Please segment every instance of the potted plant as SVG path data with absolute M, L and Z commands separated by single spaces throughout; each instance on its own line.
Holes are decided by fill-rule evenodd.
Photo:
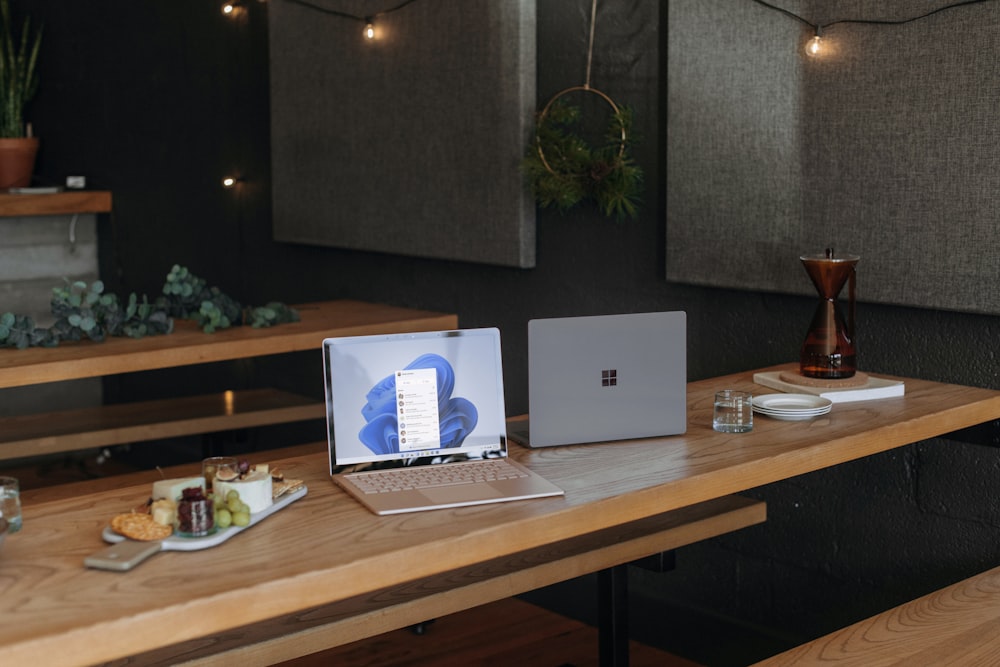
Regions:
M 40 28 L 32 34 L 30 16 L 24 19 L 19 35 L 14 35 L 8 0 L 0 0 L 0 190 L 29 186 L 38 149 L 38 139 L 32 135 L 30 124 L 26 123 L 24 117 L 25 108 L 33 97 L 38 87 L 37 61 L 42 35 Z

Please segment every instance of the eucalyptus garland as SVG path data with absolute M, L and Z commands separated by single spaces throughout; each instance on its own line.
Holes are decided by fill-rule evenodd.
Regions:
M 49 328 L 38 327 L 30 316 L 8 312 L 0 313 L 0 348 L 57 347 L 61 341 L 89 340 L 102 343 L 108 336 L 126 336 L 134 338 L 171 333 L 175 317 L 192 320 L 206 333 L 243 324 L 258 328 L 299 321 L 297 310 L 279 302 L 270 302 L 264 306 L 244 307 L 217 287 L 208 287 L 205 281 L 179 265 L 174 265 L 167 276 L 162 295 L 150 303 L 144 295 L 140 300 L 133 292 L 124 303 L 114 294 L 104 292 L 104 283 L 99 280 L 89 285 L 80 280 L 52 289 L 51 312 L 57 321 Z
M 608 123 L 603 144 L 593 148 L 572 130 L 581 117 L 580 108 L 555 98 L 537 118 L 535 142 L 529 147 L 521 166 L 530 183 L 537 203 L 544 208 L 554 207 L 564 212 L 590 199 L 606 217 L 620 219 L 637 216 L 644 173 L 630 156 L 632 115 L 631 108 L 612 106 L 614 111 Z

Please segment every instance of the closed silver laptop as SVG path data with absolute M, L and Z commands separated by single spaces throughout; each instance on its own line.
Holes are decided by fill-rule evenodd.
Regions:
M 528 322 L 529 354 L 529 420 L 509 423 L 508 432 L 512 440 L 533 447 L 542 447 L 683 434 L 687 427 L 686 314 L 681 311 L 538 319 Z

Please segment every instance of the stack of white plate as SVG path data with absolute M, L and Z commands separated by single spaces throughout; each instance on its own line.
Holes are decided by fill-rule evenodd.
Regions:
M 752 400 L 754 413 L 763 415 L 782 420 L 805 420 L 831 412 L 832 401 L 817 395 L 803 394 L 782 394 L 755 395 Z

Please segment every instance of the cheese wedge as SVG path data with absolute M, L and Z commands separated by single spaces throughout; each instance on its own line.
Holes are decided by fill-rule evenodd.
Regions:
M 196 477 L 178 478 L 160 480 L 154 483 L 151 496 L 154 501 L 163 498 L 175 501 L 181 497 L 183 489 L 187 488 L 198 487 L 204 490 L 206 487 L 205 477 L 201 476 Z
M 177 512 L 177 506 L 176 501 L 165 499 L 157 499 L 151 504 L 150 513 L 153 517 L 154 521 L 159 524 L 173 526 L 176 520 Z

